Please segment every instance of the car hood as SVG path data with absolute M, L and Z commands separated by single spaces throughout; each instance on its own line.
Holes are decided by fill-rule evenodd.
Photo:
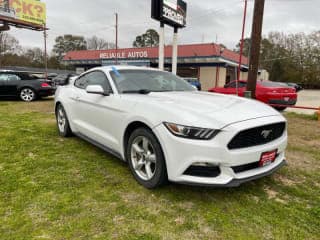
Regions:
M 155 111 L 160 108 L 165 113 L 161 115 L 162 121 L 173 121 L 176 123 L 194 126 L 222 128 L 233 123 L 244 121 L 251 119 L 281 115 L 277 111 L 267 105 L 257 101 L 234 96 L 196 91 L 192 92 L 153 92 L 147 95 L 132 95 L 131 97 L 138 99 L 143 100 L 143 105 L 147 104 L 153 106 L 152 111 Z M 175 122 L 177 118 L 180 122 Z

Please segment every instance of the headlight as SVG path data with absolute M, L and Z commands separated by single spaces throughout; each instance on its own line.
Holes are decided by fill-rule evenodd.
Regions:
M 170 123 L 165 122 L 164 124 L 169 131 L 173 134 L 178 137 L 193 139 L 200 140 L 209 140 L 215 137 L 220 131 L 220 130 L 204 128 L 191 127 Z

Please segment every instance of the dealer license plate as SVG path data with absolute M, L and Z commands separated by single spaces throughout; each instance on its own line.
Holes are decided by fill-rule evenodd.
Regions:
M 275 151 L 266 152 L 262 154 L 259 162 L 259 166 L 262 167 L 269 165 L 274 162 L 277 156 L 277 150 L 273 150 Z

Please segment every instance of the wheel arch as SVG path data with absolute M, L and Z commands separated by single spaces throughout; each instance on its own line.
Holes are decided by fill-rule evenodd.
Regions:
M 124 160 L 127 161 L 126 156 L 126 150 L 130 136 L 136 129 L 141 128 L 145 128 L 152 132 L 154 136 L 155 136 L 161 147 L 163 152 L 163 149 L 160 140 L 156 134 L 149 125 L 141 121 L 137 120 L 138 121 L 133 121 L 126 126 L 123 136 L 122 147 L 123 147 L 122 152 L 123 152 Z
M 55 104 L 54 111 L 55 109 L 55 114 L 56 112 L 57 108 L 60 104 L 61 105 L 63 106 L 61 102 L 59 101 L 58 100 Z
M 17 89 L 20 94 L 21 90 L 28 88 L 33 90 L 35 93 L 36 95 L 37 93 L 37 91 L 35 87 L 34 86 L 26 85 L 21 85 L 23 86 L 19 86 Z

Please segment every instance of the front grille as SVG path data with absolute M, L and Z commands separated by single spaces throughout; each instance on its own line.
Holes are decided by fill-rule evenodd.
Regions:
M 283 135 L 286 128 L 286 123 L 284 122 L 279 122 L 281 123 L 272 124 L 254 128 L 242 131 L 235 136 L 228 145 L 228 149 L 232 150 L 235 149 L 246 148 L 261 145 L 266 144 L 275 140 L 279 138 Z

